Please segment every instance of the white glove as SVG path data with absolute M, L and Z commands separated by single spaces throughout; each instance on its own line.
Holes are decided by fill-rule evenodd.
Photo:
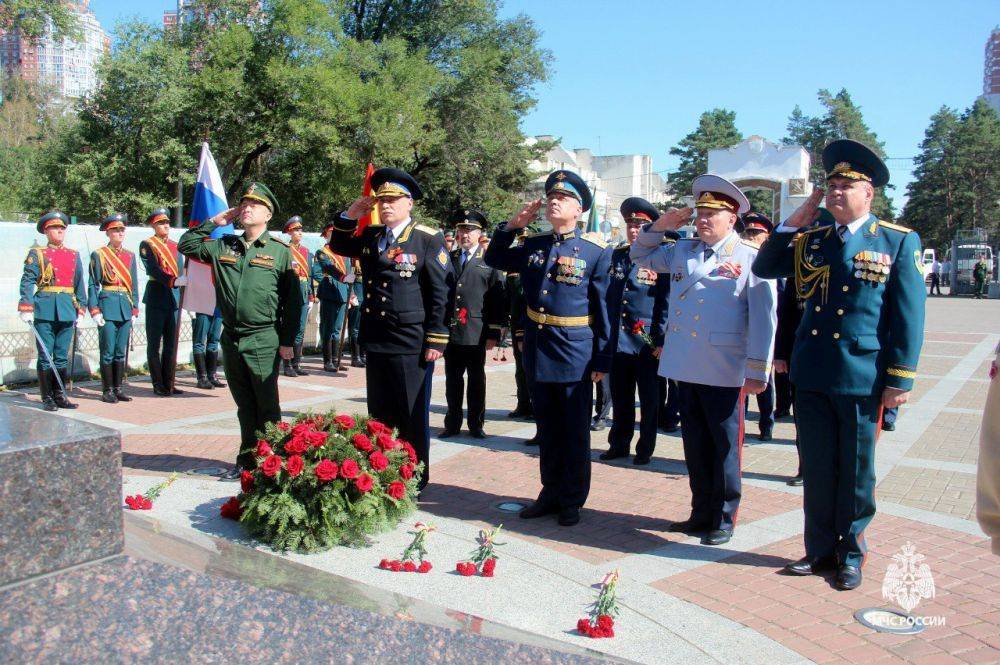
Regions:
M 34 316 L 32 311 L 23 311 L 19 313 L 20 319 L 25 323 L 30 325 L 33 324 Z
M 356 281 L 356 275 L 352 272 L 344 276 L 343 281 L 345 283 L 350 284 Z
M 139 319 L 139 315 L 135 315 L 131 317 L 133 324 L 137 324 Z
M 307 312 L 311 312 L 312 308 L 313 310 L 314 302 L 310 300 L 307 304 Z
M 186 310 L 185 310 L 189 316 L 190 319 L 192 320 L 196 319 L 198 313 L 194 311 Z
M 188 281 L 187 276 L 180 276 L 175 279 L 173 285 L 175 287 L 182 287 L 187 285 Z
M 82 312 L 80 312 L 76 320 L 76 325 L 78 326 L 82 324 L 84 319 L 85 314 Z
M 92 317 L 98 327 L 103 327 L 106 322 L 104 317 L 102 313 L 98 313 L 92 316 Z

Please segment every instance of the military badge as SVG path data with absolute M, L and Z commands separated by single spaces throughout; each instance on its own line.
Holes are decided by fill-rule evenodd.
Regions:
M 649 285 L 655 285 L 657 280 L 657 273 L 645 268 L 639 268 L 636 275 L 636 279 L 640 284 Z
M 621 263 L 617 263 L 612 265 L 611 269 L 609 274 L 612 279 L 623 280 L 625 279 L 625 274 L 624 267 Z
M 439 263 L 443 266 L 447 266 L 449 258 L 446 251 L 443 247 L 437 255 L 437 259 Z
M 394 255 L 394 269 L 404 278 L 409 278 L 413 273 L 416 267 L 417 259 L 417 255 L 399 252 Z M 447 256 L 442 248 L 441 252 L 445 254 L 447 260 Z M 438 259 L 440 262 L 440 254 Z
M 730 279 L 738 279 L 742 273 L 742 268 L 741 264 L 727 261 L 716 268 L 715 273 L 717 276 Z
M 402 248 L 397 246 L 388 249 L 387 253 L 387 258 L 393 259 L 402 252 Z
M 544 251 L 540 249 L 532 253 L 528 258 L 528 266 L 541 266 L 545 264 L 546 258 Z
M 673 273 L 672 277 L 672 281 L 676 282 L 680 282 L 683 278 L 683 272 L 679 270 L 677 272 Z
M 557 270 L 556 281 L 572 285 L 578 285 L 582 283 L 586 267 L 586 261 L 575 257 L 558 257 L 557 262 Z

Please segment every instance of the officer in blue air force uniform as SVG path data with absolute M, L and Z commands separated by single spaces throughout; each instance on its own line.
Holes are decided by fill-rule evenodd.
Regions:
M 658 373 L 678 381 L 683 445 L 692 493 L 692 509 L 689 519 L 672 525 L 667 530 L 688 533 L 706 532 L 701 543 L 715 546 L 731 540 L 741 496 L 741 454 L 744 431 L 744 396 L 764 391 L 770 374 L 776 319 L 776 283 L 752 276 L 750 268 L 758 250 L 741 239 L 734 229 L 739 214 L 749 211 L 749 201 L 737 187 L 719 176 L 701 175 L 693 181 L 698 238 L 680 240 L 673 246 L 662 246 L 663 231 L 678 228 L 688 220 L 690 208 L 667 211 L 632 244 L 631 257 L 639 265 L 670 276 L 669 319 Z
M 805 557 L 785 567 L 788 574 L 805 575 L 836 569 L 836 587 L 847 590 L 860 586 L 866 549 L 864 531 L 874 515 L 874 449 L 883 408 L 894 408 L 907 401 L 914 379 L 923 336 L 925 299 L 920 238 L 908 228 L 878 220 L 870 211 L 875 189 L 888 183 L 888 169 L 868 146 L 847 139 L 832 142 L 823 150 L 823 166 L 827 173 L 826 207 L 836 221 L 807 230 L 793 239 L 796 230 L 815 219 L 823 192 L 820 188 L 788 219 L 762 247 L 752 270 L 763 278 L 794 277 L 794 287 L 805 305 L 792 353 L 790 371 L 795 390 L 796 422 L 800 432 L 802 474 L 804 479 Z
M 664 330 L 667 318 L 667 297 L 669 293 L 669 275 L 660 275 L 633 262 L 630 256 L 630 243 L 613 249 L 611 264 L 611 277 L 608 293 L 609 318 L 612 324 L 611 347 L 614 351 L 610 381 L 610 392 L 615 416 L 609 434 L 609 449 L 599 456 L 604 461 L 629 456 L 635 421 L 635 396 L 638 388 L 640 407 L 640 433 L 633 464 L 638 465 L 648 464 L 655 448 L 660 390 L 657 372 L 657 361 L 663 349 Z M 643 198 L 631 197 L 621 203 L 620 210 L 625 221 L 628 243 L 634 242 L 643 227 L 659 217 L 658 209 Z
M 590 488 L 590 416 L 593 400 L 593 381 L 599 381 L 611 368 L 611 342 L 606 300 L 612 249 L 595 234 L 582 234 L 576 223 L 581 213 L 591 208 L 592 193 L 579 175 L 562 169 L 551 173 L 546 182 L 546 216 L 553 230 L 530 235 L 514 244 L 515 232 L 533 221 L 544 201 L 534 200 L 496 232 L 485 253 L 485 263 L 499 270 L 520 273 L 526 308 L 523 360 L 532 393 L 539 440 L 542 490 L 535 502 L 521 511 L 520 516 L 527 519 L 557 513 L 560 525 L 571 526 L 579 522 L 579 510 L 585 502 Z

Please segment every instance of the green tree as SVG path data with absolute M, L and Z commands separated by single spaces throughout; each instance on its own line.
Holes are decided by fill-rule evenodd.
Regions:
M 9 76 L 2 80 L 2 101 L 0 105 L 0 210 L 7 212 L 31 212 L 37 207 L 31 197 L 37 184 L 37 166 L 48 137 L 60 116 L 60 109 L 52 103 L 52 90 L 47 86 L 24 80 L 16 76 Z
M 932 117 L 920 147 L 920 154 L 915 158 L 914 179 L 907 188 L 908 200 L 902 216 L 902 222 L 918 231 L 925 246 L 943 249 L 948 245 L 955 232 L 958 219 L 956 204 L 957 191 L 961 188 L 952 150 L 954 136 L 960 122 L 959 115 L 944 105 Z
M 701 114 L 697 128 L 684 137 L 676 146 L 670 149 L 670 154 L 679 157 L 679 164 L 677 170 L 669 173 L 668 186 L 670 192 L 679 197 L 690 194 L 692 182 L 696 176 L 706 173 L 707 169 L 708 150 L 729 147 L 742 141 L 742 135 L 735 125 L 736 112 L 717 108 Z
M 78 19 L 76 14 L 65 0 L 3 0 L 0 4 L 0 31 L 10 31 L 17 30 L 27 37 L 40 37 L 45 31 L 50 20 L 56 37 L 76 37 L 78 33 Z

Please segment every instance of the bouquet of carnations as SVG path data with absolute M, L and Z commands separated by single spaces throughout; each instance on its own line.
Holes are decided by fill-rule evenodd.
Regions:
M 597 600 L 590 606 L 589 617 L 580 619 L 577 624 L 577 630 L 580 634 L 593 638 L 609 638 L 614 637 L 614 618 L 619 612 L 616 595 L 620 574 L 616 570 L 604 576 Z
M 430 560 L 425 558 L 427 554 L 426 543 L 427 536 L 436 530 L 436 526 L 417 522 L 415 526 L 415 531 L 408 531 L 414 537 L 411 543 L 406 547 L 399 560 L 382 559 L 378 568 L 395 572 L 408 572 L 427 573 L 433 568 Z
M 470 555 L 470 559 L 456 564 L 456 571 L 463 576 L 471 576 L 477 573 L 484 577 L 493 577 L 498 557 L 494 547 L 505 545 L 495 541 L 502 528 L 502 524 L 491 530 L 481 530 L 476 540 L 478 547 Z

